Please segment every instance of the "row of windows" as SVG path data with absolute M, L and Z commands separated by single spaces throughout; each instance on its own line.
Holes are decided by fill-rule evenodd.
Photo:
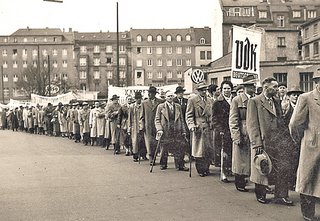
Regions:
M 187 66 L 192 66 L 192 62 L 191 59 L 167 59 L 165 60 L 166 66 L 175 66 L 173 65 L 179 66 L 183 66 L 184 63 Z M 154 66 L 154 60 L 150 59 L 146 59 L 148 60 L 145 60 L 145 64 L 150 67 L 153 66 Z M 164 61 L 161 59 L 157 59 L 156 62 L 156 66 L 160 67 L 163 66 Z M 140 60 L 136 60 L 136 67 L 142 67 L 143 65 L 143 60 L 139 59 Z
M 313 76 L 313 72 L 301 72 L 300 74 L 299 72 L 300 78 L 300 86 L 301 90 L 306 92 L 309 91 L 313 90 L 313 79 L 312 81 Z M 277 81 L 283 83 L 287 84 L 287 73 L 274 73 L 273 75 Z
M 60 79 L 60 78 L 64 80 L 67 80 L 68 78 L 66 73 L 60 73 L 62 74 L 57 75 L 59 74 L 54 74 L 53 79 L 53 81 L 56 81 Z M 9 76 L 7 74 L 3 74 L 3 82 L 9 82 Z M 20 77 L 16 74 L 15 73 L 12 77 L 12 81 L 15 82 L 17 82 L 19 78 Z M 25 79 L 27 79 L 26 76 L 23 76 L 23 79 L 27 80 Z
M 312 44 L 313 52 L 313 57 L 319 57 L 319 42 L 315 42 Z M 305 49 L 304 52 L 304 57 L 306 58 L 310 58 L 310 45 L 307 45 L 303 48 Z
M 52 65 L 54 68 L 58 68 L 58 61 L 54 60 L 53 62 L 52 60 Z M 18 68 L 18 61 L 13 61 L 12 63 L 13 67 L 12 65 L 13 68 Z M 28 62 L 27 61 L 23 61 L 22 63 L 22 67 L 25 68 L 29 67 L 28 66 Z M 62 63 L 62 67 L 66 68 L 68 63 L 67 60 L 63 60 Z M 7 61 L 3 61 L 3 68 L 8 68 L 8 63 Z M 36 61 L 32 61 L 32 65 L 33 67 L 37 67 L 38 62 Z M 43 67 L 48 67 L 48 63 L 45 59 L 43 62 Z
M 24 93 L 21 89 L 17 88 L 12 88 L 12 92 L 14 97 L 20 96 L 25 94 Z M 10 96 L 10 89 L 8 88 L 3 88 L 3 94 L 5 98 L 6 96 L 6 98 Z
M 313 33 L 312 32 L 313 36 L 317 36 L 319 31 L 319 29 L 318 31 L 319 26 L 318 23 L 314 24 L 312 29 Z M 310 37 L 310 33 L 308 32 L 310 32 L 309 28 L 306 28 L 303 33 L 304 34 L 304 38 L 306 39 Z
M 163 47 L 146 47 L 145 50 L 146 50 L 146 54 L 153 54 L 155 50 L 156 55 L 157 54 L 162 54 L 164 49 Z M 175 49 L 175 53 L 178 54 L 182 54 L 183 52 L 183 47 L 176 47 Z M 167 47 L 165 48 L 166 54 L 172 54 L 173 52 L 173 47 Z M 184 50 L 186 54 L 191 54 L 192 52 L 192 47 L 189 46 L 184 48 L 186 49 Z M 141 47 L 137 47 L 137 54 L 139 54 L 143 52 L 143 48 Z
M 58 41 L 58 37 L 53 37 L 49 38 L 45 37 L 40 39 L 41 38 L 32 37 L 34 38 L 28 38 L 24 37 L 22 40 L 22 42 L 26 43 L 27 42 L 41 42 L 39 41 L 44 42 L 56 42 Z M 13 38 L 13 42 L 16 43 L 18 43 L 19 42 L 18 38 Z M 8 38 L 4 38 L 3 41 L 4 42 L 6 43 L 10 41 L 9 40 Z
M 156 78 L 161 79 L 165 76 L 168 79 L 172 79 L 173 77 L 173 72 L 169 71 L 165 73 L 161 72 L 157 72 L 155 73 L 151 72 L 147 72 L 146 75 L 147 79 L 152 79 Z M 176 74 L 176 78 L 182 78 L 182 72 L 180 71 L 179 70 Z
M 84 80 L 86 80 L 88 76 L 87 75 L 87 71 L 80 71 L 79 74 L 79 79 Z M 94 71 L 93 74 L 93 78 L 97 80 L 98 78 L 99 80 L 101 76 L 100 71 Z M 114 75 L 113 71 L 107 71 L 106 75 L 107 79 L 113 79 L 113 75 Z M 120 79 L 125 79 L 126 77 L 126 72 L 124 71 L 119 71 L 119 75 Z
M 13 58 L 16 58 L 18 55 L 18 49 L 12 49 L 12 54 Z M 27 57 L 28 53 L 28 49 L 22 49 L 21 53 L 23 57 Z M 2 56 L 4 57 L 8 56 L 8 51 L 7 49 L 3 49 L 2 52 Z M 62 56 L 67 56 L 68 54 L 68 50 L 66 49 L 62 49 Z M 30 51 L 32 51 L 32 56 L 37 56 L 38 54 L 38 50 L 34 49 Z M 57 56 L 58 54 L 58 50 L 56 49 L 52 49 L 52 54 L 53 56 Z M 48 54 L 48 50 L 47 49 L 43 49 L 42 51 L 42 55 L 45 56 L 49 55 Z
M 87 58 L 80 58 L 79 61 L 80 66 L 87 66 L 88 60 L 87 62 Z M 98 66 L 102 63 L 101 62 L 100 58 L 94 58 L 93 61 L 93 65 Z M 119 65 L 126 65 L 126 58 L 119 58 Z M 106 64 L 112 64 L 112 59 L 111 57 L 107 57 L 106 60 Z
M 175 40 L 178 42 L 181 42 L 182 40 L 182 36 L 179 34 L 175 36 Z M 160 34 L 156 36 L 156 41 L 159 42 L 163 41 L 163 39 L 162 34 L 161 36 Z M 137 35 L 136 40 L 137 42 L 141 42 L 143 41 L 143 37 L 141 35 Z M 166 41 L 171 42 L 173 39 L 172 35 L 166 35 Z M 151 42 L 155 39 L 154 38 L 152 35 L 148 35 L 147 37 L 147 41 L 150 42 Z M 185 37 L 186 42 L 187 41 L 191 41 L 191 35 L 187 34 Z
M 100 53 L 101 51 L 101 47 L 99 45 L 95 45 L 93 49 L 93 53 Z M 107 45 L 105 51 L 107 53 L 112 53 L 113 51 L 113 46 L 111 45 Z M 83 53 L 87 53 L 88 51 L 88 50 L 87 46 L 83 45 L 84 46 L 80 46 L 80 52 Z M 122 52 L 126 52 L 126 46 L 124 45 L 119 45 L 119 52 L 124 53 Z M 116 50 L 115 48 L 114 50 Z

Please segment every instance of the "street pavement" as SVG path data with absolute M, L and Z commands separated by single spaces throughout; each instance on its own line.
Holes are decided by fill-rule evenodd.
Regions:
M 152 173 L 148 172 L 150 168 L 147 161 L 143 161 L 139 164 L 132 161 L 132 157 L 124 156 L 124 154 L 113 155 L 113 150 L 108 150 L 95 146 L 85 146 L 65 138 L 29 134 L 21 132 L 8 131 L 0 131 L 0 220 L 40 220 L 143 220 L 162 220 L 166 221 L 187 220 L 208 220 L 245 221 L 256 220 L 260 221 L 275 220 L 281 221 L 286 220 L 294 221 L 303 220 L 300 213 L 299 194 L 290 191 L 290 196 L 296 205 L 292 207 L 272 204 L 264 205 L 257 202 L 253 191 L 254 185 L 249 182 L 250 193 L 244 193 L 236 191 L 233 182 L 226 184 L 219 181 L 219 172 L 217 168 L 211 167 L 212 176 L 200 177 L 196 174 L 193 164 L 192 178 L 188 177 L 188 172 L 176 171 L 171 156 L 168 170 L 160 171 L 158 164 L 154 168 Z M 317 205 L 317 216 L 320 212 L 319 204 Z

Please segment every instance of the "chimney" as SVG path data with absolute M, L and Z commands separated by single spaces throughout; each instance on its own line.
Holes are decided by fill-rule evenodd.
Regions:
M 72 32 L 72 28 L 69 28 L 69 32 Z
M 28 32 L 30 30 L 28 25 L 27 28 Z
M 63 32 L 65 32 L 65 28 L 63 28 Z

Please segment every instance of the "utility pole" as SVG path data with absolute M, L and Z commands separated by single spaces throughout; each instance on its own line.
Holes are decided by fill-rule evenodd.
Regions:
M 48 87 L 49 93 L 49 97 L 51 97 L 51 86 L 50 71 L 50 59 L 49 55 L 47 56 L 48 60 L 48 77 L 49 83 Z
M 116 81 L 118 88 L 120 85 L 120 77 L 119 62 L 119 23 L 118 8 L 118 1 L 116 4 L 117 7 L 116 8 L 117 12 L 116 10 L 117 24 L 117 74 L 116 78 L 117 82 Z
M 3 72 L 3 65 L 1 65 L 1 78 L 2 92 L 2 102 L 4 105 L 4 87 Z

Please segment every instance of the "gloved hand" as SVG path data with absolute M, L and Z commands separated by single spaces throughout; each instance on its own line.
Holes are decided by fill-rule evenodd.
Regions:
M 262 154 L 263 153 L 263 149 L 261 145 L 260 147 L 256 147 L 256 155 Z

